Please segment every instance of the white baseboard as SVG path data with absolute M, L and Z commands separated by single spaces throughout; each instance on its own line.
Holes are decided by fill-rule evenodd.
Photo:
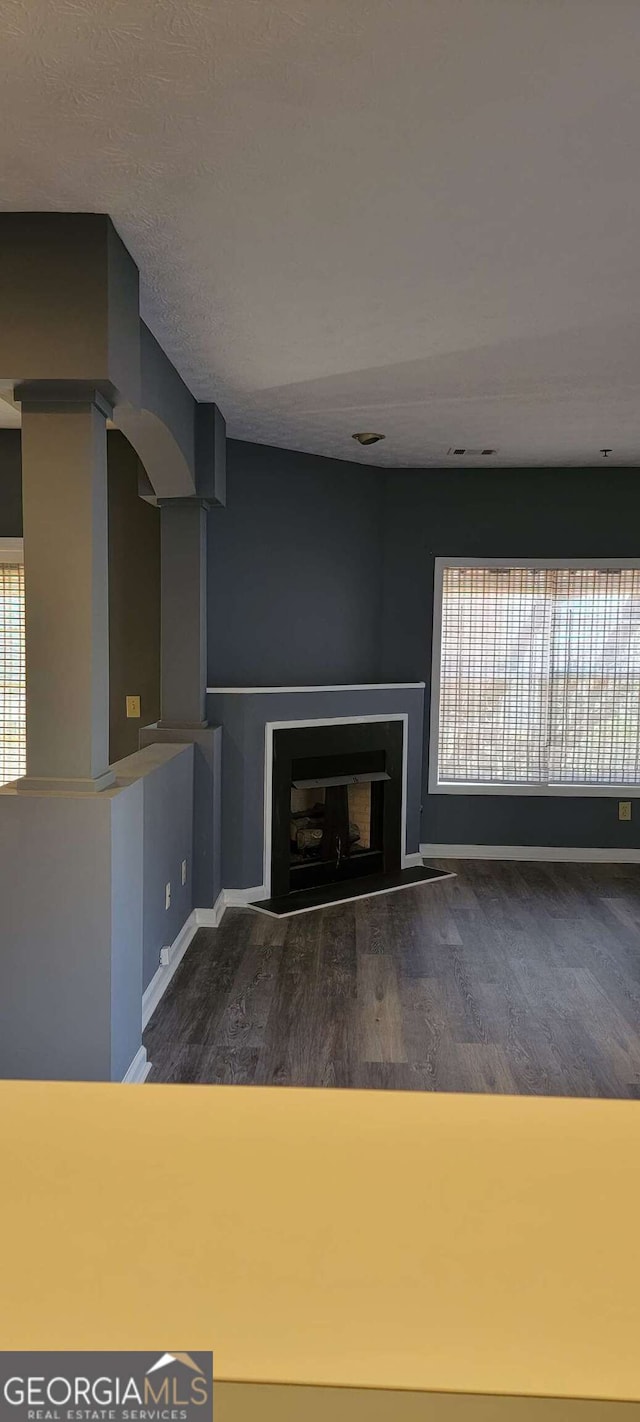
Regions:
M 540 861 L 574 863 L 640 863 L 640 848 L 597 848 L 530 846 L 507 846 L 451 844 L 422 844 L 420 850 L 421 858 Z
M 423 855 L 421 851 L 417 852 L 407 853 L 402 854 L 402 868 L 422 867 Z
M 151 1069 L 151 1063 L 147 1057 L 147 1052 L 145 1047 L 141 1046 L 135 1056 L 123 1078 L 123 1083 L 132 1084 L 140 1084 L 145 1081 Z
M 235 888 L 223 890 L 224 902 L 224 907 L 240 907 L 248 905 L 257 899 L 265 899 L 269 896 L 265 884 L 259 886 L 248 888 Z
M 258 887 L 222 889 L 212 909 L 195 909 L 197 927 L 217 928 L 222 920 L 225 910 L 230 907 L 245 907 L 250 904 L 256 899 L 266 899 L 268 895 L 264 885 Z
M 217 898 L 213 908 L 199 908 L 194 911 L 196 924 L 197 928 L 203 927 L 212 928 L 217 928 L 222 919 L 226 907 L 224 891 L 221 891 Z
M 142 1026 L 144 1030 L 164 993 L 199 926 L 197 919 L 197 911 L 192 911 L 173 943 L 167 951 L 167 962 L 159 967 L 144 992 L 142 999 Z
M 144 992 L 142 1000 L 142 1026 L 144 1030 L 168 986 L 198 929 L 202 927 L 217 928 L 223 916 L 226 905 L 224 892 L 222 890 L 212 908 L 199 908 L 192 911 L 173 943 L 166 951 L 167 962 L 160 965 Z

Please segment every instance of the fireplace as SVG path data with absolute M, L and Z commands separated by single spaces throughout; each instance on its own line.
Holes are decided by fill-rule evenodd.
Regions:
M 425 865 L 420 849 L 424 683 L 397 683 L 374 685 L 218 688 L 208 694 L 208 719 L 221 725 L 221 898 L 226 906 L 245 906 L 278 918 L 435 882 L 447 872 Z M 357 902 L 350 912 L 365 918 L 370 910 Z
M 402 865 L 403 720 L 395 720 L 309 726 L 273 731 L 271 857 L 271 895 L 277 899 L 318 889 L 352 885 L 358 893 L 356 881 L 398 873 Z

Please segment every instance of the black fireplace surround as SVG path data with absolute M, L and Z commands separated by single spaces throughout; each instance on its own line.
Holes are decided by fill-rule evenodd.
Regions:
M 325 886 L 341 886 L 341 897 L 349 883 L 365 878 L 399 873 L 402 861 L 402 803 L 403 721 L 386 720 L 274 730 L 273 739 L 271 893 L 275 900 Z

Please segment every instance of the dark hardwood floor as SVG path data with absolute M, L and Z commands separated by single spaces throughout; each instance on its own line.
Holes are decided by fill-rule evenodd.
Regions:
M 384 1088 L 601 1097 L 640 1097 L 640 872 L 633 866 L 438 861 L 458 878 L 277 921 L 249 910 L 228 910 L 218 930 L 199 930 L 143 1037 L 153 1064 L 149 1082 L 237 1083 Z

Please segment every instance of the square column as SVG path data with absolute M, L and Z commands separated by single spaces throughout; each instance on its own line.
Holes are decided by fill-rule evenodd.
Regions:
M 26 625 L 27 773 L 18 783 L 18 790 L 96 792 L 114 783 L 109 767 L 108 716 L 108 557 L 106 419 L 112 410 L 98 391 L 66 384 L 56 388 L 35 382 L 17 387 L 16 396 L 22 403 L 22 454 Z
M 159 725 L 165 728 L 195 728 L 206 726 L 207 626 L 206 590 L 206 504 L 198 499 L 174 500 L 161 504 L 161 719 Z
M 207 651 L 207 515 L 209 504 L 205 499 L 174 499 L 160 502 L 161 516 L 161 718 L 156 725 L 143 728 L 139 739 L 142 747 L 157 742 L 194 744 L 194 822 L 193 907 L 212 908 L 221 890 L 220 863 L 221 729 L 208 724 L 206 713 Z

